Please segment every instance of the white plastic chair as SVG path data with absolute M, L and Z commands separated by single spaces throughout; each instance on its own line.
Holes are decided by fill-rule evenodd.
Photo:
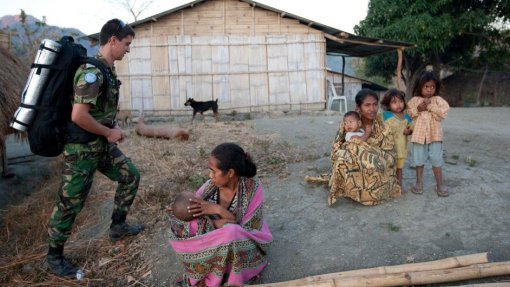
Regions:
M 347 100 L 346 96 L 338 96 L 336 92 L 335 88 L 332 82 L 328 79 L 327 78 L 328 94 L 328 104 L 327 106 L 328 110 L 332 110 L 332 106 L 334 101 L 336 100 L 343 101 L 344 113 L 348 112 L 347 111 Z M 339 112 L 342 112 L 342 102 L 339 102 Z

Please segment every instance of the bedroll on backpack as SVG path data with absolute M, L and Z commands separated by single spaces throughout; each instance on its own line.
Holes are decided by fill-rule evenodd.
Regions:
M 59 41 L 60 49 L 51 51 L 58 54 L 55 61 L 51 64 L 38 63 L 37 56 L 24 91 L 30 90 L 31 80 L 37 75 L 45 75 L 44 79 L 37 82 L 37 89 L 35 103 L 32 96 L 32 102 L 27 103 L 27 99 L 22 94 L 22 103 L 10 125 L 16 129 L 16 125 L 28 128 L 28 139 L 31 151 L 35 154 L 48 157 L 58 156 L 62 152 L 67 139 L 67 126 L 70 121 L 72 108 L 73 80 L 75 73 L 79 66 L 88 63 L 98 67 L 103 75 L 103 91 L 109 82 L 109 78 L 106 66 L 98 59 L 86 57 L 87 51 L 82 45 L 75 43 L 73 37 L 65 36 Z M 40 49 L 48 49 L 42 42 Z M 35 115 L 28 116 L 31 113 Z

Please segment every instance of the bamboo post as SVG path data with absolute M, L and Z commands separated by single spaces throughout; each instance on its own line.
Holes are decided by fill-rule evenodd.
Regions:
M 258 285 L 256 286 L 265 287 L 288 286 L 301 286 L 300 284 L 312 283 L 312 282 L 332 280 L 342 278 L 357 276 L 385 275 L 389 274 L 424 271 L 449 269 L 477 264 L 488 263 L 489 261 L 487 256 L 487 252 L 483 253 L 480 253 L 468 255 L 451 257 L 433 261 L 426 262 L 405 264 L 392 266 L 386 266 L 348 271 L 343 272 L 312 276 L 301 279 L 294 280 L 283 282 Z
M 398 90 L 401 90 L 401 78 L 402 66 L 403 52 L 403 48 L 401 47 L 397 49 L 397 55 L 398 57 L 396 71 L 396 86 Z

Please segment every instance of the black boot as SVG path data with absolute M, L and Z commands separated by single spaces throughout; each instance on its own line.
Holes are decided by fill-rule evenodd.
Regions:
M 62 277 L 75 276 L 77 271 L 80 269 L 73 265 L 63 256 L 63 245 L 55 247 L 49 247 L 47 258 L 47 262 L 50 272 L 58 276 Z
M 143 224 L 138 224 L 130 225 L 125 222 L 124 222 L 120 224 L 112 224 L 110 227 L 110 233 L 109 233 L 111 241 L 116 241 L 124 237 L 129 236 L 133 236 L 138 234 L 146 228 Z
M 146 228 L 143 224 L 138 224 L 130 225 L 125 222 L 126 215 L 121 215 L 114 213 L 112 216 L 112 223 L 110 227 L 110 231 L 109 233 L 111 241 L 116 241 L 124 237 L 129 236 L 133 236 L 138 234 Z

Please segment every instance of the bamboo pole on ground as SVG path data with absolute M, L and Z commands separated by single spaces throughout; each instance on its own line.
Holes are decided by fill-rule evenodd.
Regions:
M 452 282 L 474 279 L 479 279 L 483 278 L 510 274 L 510 262 L 504 262 L 480 264 L 476 264 L 464 267 L 437 270 L 409 272 L 391 274 L 364 276 L 357 276 L 333 279 L 334 287 L 378 286 L 382 287 L 387 286 L 417 285 Z M 303 287 L 308 285 L 297 285 Z
M 385 275 L 389 274 L 424 271 L 448 269 L 467 266 L 475 264 L 481 264 L 489 262 L 487 255 L 487 252 L 484 253 L 480 253 L 468 255 L 451 257 L 433 261 L 426 262 L 405 264 L 392 266 L 386 266 L 348 271 L 321 275 L 312 276 L 301 279 L 293 280 L 284 282 L 256 285 L 262 287 L 297 286 L 301 286 L 300 284 L 331 280 L 342 278 L 358 276 Z
M 499 283 L 485 283 L 477 284 L 461 285 L 457 287 L 508 287 L 510 286 L 510 282 L 501 282 Z
M 279 286 L 312 287 L 356 287 L 379 286 L 379 287 L 417 285 L 453 282 L 474 279 L 479 279 L 489 277 L 506 275 L 510 274 L 510 261 L 503 262 L 480 264 L 475 264 L 463 267 L 435 270 L 406 272 L 386 274 L 364 275 L 357 275 L 346 277 L 329 278 L 325 280 L 298 283 L 290 281 L 273 284 L 257 285 L 260 286 Z

